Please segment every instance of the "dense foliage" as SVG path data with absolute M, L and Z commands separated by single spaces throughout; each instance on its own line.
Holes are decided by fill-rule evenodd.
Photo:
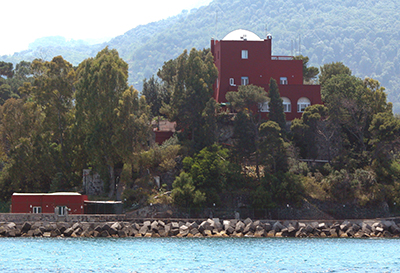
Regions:
M 355 76 L 362 78 L 366 76 L 379 80 L 388 90 L 389 98 L 394 104 L 394 112 L 400 112 L 400 100 L 398 90 L 400 86 L 400 51 L 398 40 L 400 39 L 398 13 L 396 7 L 400 4 L 399 0 L 378 1 L 374 0 L 336 0 L 332 1 L 310 0 L 305 1 L 293 0 L 248 0 L 244 1 L 232 0 L 214 0 L 207 6 L 189 11 L 184 11 L 179 15 L 145 25 L 139 26 L 105 43 L 91 46 L 80 41 L 67 41 L 60 37 L 41 39 L 32 44 L 29 50 L 17 53 L 12 56 L 2 56 L 1 60 L 15 64 L 23 60 L 28 61 L 38 58 L 49 60 L 54 56 L 61 55 L 76 66 L 86 58 L 95 56 L 97 52 L 107 45 L 118 50 L 121 56 L 129 65 L 129 81 L 138 91 L 142 88 L 141 84 L 144 78 L 149 78 L 162 66 L 164 61 L 178 57 L 184 49 L 189 50 L 193 47 L 199 49 L 208 48 L 211 38 L 221 39 L 231 31 L 240 28 L 251 30 L 261 37 L 265 37 L 266 31 L 273 34 L 274 55 L 300 55 L 309 56 L 309 64 L 320 66 L 326 63 L 342 61 L 352 70 Z
M 252 85 L 240 86 L 237 92 L 228 92 L 229 107 L 221 108 L 212 97 L 212 86 L 218 74 L 209 49 L 184 51 L 179 56 L 164 63 L 157 73 L 158 79 L 153 76 L 143 82 L 144 96 L 128 84 L 128 65 L 115 49 L 105 48 L 94 57 L 86 59 L 76 67 L 58 55 L 50 61 L 35 59 L 32 63 L 21 62 L 15 66 L 6 62 L 0 62 L 0 87 L 2 91 L 0 111 L 0 153 L 1 159 L 0 196 L 6 202 L 13 192 L 65 191 L 81 190 L 81 172 L 86 167 L 99 174 L 106 183 L 108 198 L 124 199 L 129 209 L 152 203 L 172 203 L 184 208 L 242 206 L 261 210 L 282 205 L 297 205 L 309 198 L 361 205 L 368 205 L 385 201 L 390 207 L 400 203 L 400 164 L 398 153 L 400 146 L 400 119 L 393 114 L 393 105 L 387 101 L 385 90 L 374 78 L 359 78 L 342 62 L 330 62 L 321 66 L 319 78 L 314 80 L 316 69 L 308 66 L 308 58 L 302 55 L 306 82 L 320 81 L 324 105 L 313 105 L 305 109 L 302 118 L 292 121 L 290 131 L 287 127 L 282 101 L 276 81 L 271 78 L 268 94 L 263 88 Z M 153 144 L 151 133 L 151 118 L 162 118 L 176 123 L 177 134 L 162 145 Z M 260 111 L 267 102 L 269 107 L 268 120 L 261 119 Z M 231 129 L 232 134 L 227 143 L 221 140 L 221 136 Z M 157 184 L 155 177 L 162 182 L 167 175 L 171 184 Z M 234 197 L 243 198 L 239 205 Z M 327 164 L 317 164 L 316 159 Z

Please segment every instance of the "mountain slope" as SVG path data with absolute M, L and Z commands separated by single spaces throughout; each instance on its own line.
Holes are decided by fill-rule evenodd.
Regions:
M 143 79 L 155 74 L 165 61 L 176 57 L 185 49 L 209 47 L 211 37 L 221 39 L 232 30 L 239 28 L 249 29 L 264 38 L 267 30 L 273 37 L 273 55 L 296 55 L 300 53 L 310 57 L 310 64 L 316 66 L 335 61 L 341 61 L 351 69 L 356 76 L 363 77 L 368 76 L 379 80 L 389 93 L 389 100 L 394 101 L 396 112 L 400 112 L 400 44 L 400 14 L 396 9 L 400 4 L 400 0 L 388 0 L 384 1 L 372 0 L 226 0 L 215 0 L 207 6 L 182 13 L 164 20 L 137 27 L 103 44 L 88 47 L 80 51 L 76 48 L 68 55 L 80 55 L 72 61 L 67 55 L 63 55 L 68 61 L 75 62 L 79 59 L 94 55 L 99 50 L 107 45 L 117 49 L 130 66 L 130 81 L 136 88 L 141 89 Z M 19 58 L 25 53 L 17 53 Z

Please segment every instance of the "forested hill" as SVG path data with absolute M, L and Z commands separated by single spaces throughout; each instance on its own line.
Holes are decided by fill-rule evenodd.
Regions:
M 394 102 L 396 112 L 400 112 L 400 31 L 400 15 L 397 10 L 400 0 L 278 0 L 215 0 L 207 6 L 189 11 L 185 11 L 178 15 L 161 21 L 139 26 L 111 40 L 107 43 L 93 46 L 87 45 L 80 47 L 75 43 L 71 51 L 64 46 L 41 47 L 39 53 L 48 57 L 59 54 L 76 65 L 86 57 L 93 56 L 99 49 L 107 45 L 118 50 L 130 67 L 130 83 L 140 90 L 143 78 L 148 78 L 158 70 L 164 62 L 179 55 L 184 49 L 209 47 L 211 36 L 221 40 L 228 32 L 238 28 L 248 29 L 265 38 L 265 27 L 273 36 L 273 54 L 278 55 L 302 54 L 310 57 L 310 65 L 318 66 L 339 60 L 352 69 L 355 75 L 361 77 L 369 76 L 380 81 L 387 89 L 390 100 Z M 26 57 L 39 57 L 37 47 L 35 54 L 33 49 L 16 54 L 10 57 L 3 56 L 0 60 L 16 62 Z

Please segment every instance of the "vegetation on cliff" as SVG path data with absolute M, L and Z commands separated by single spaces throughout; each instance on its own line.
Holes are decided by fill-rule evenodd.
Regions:
M 305 109 L 301 119 L 294 120 L 288 129 L 276 81 L 271 78 L 269 95 L 262 88 L 250 85 L 240 86 L 238 92 L 228 93 L 229 107 L 222 108 L 211 98 L 212 89 L 217 73 L 209 49 L 185 51 L 177 58 L 167 61 L 158 72 L 159 79 L 152 77 L 144 82 L 144 95 L 128 85 L 128 65 L 120 57 L 117 51 L 106 47 L 93 58 L 86 59 L 76 68 L 60 56 L 47 61 L 36 59 L 31 63 L 21 62 L 14 70 L 11 64 L 1 63 L 1 87 L 8 90 L 0 107 L 0 152 L 1 158 L 0 191 L 2 200 L 7 201 L 13 192 L 80 191 L 82 169 L 91 169 L 99 174 L 106 183 L 108 198 L 123 198 L 128 208 L 154 203 L 172 203 L 183 208 L 220 207 L 244 207 L 263 210 L 285 204 L 296 205 L 307 199 L 356 204 L 363 206 L 385 201 L 393 208 L 400 204 L 400 164 L 398 154 L 400 135 L 400 120 L 392 113 L 392 104 L 387 102 L 385 90 L 378 81 L 371 78 L 360 79 L 352 74 L 351 70 L 342 63 L 327 63 L 320 68 L 319 80 L 322 85 L 323 105 L 313 105 Z M 154 144 L 151 138 L 151 122 L 166 118 L 177 123 L 177 134 L 161 145 Z M 270 110 L 269 120 L 262 120 L 259 115 L 260 107 L 267 102 Z M 305 69 L 315 75 L 315 69 L 305 65 Z M 154 182 L 154 176 L 160 177 L 161 185 Z M 307 58 L 300 56 L 306 65 Z

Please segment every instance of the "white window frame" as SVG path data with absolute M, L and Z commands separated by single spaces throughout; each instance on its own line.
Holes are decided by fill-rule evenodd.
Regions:
M 283 85 L 287 85 L 288 83 L 287 77 L 280 77 L 280 84 Z
M 241 85 L 248 85 L 249 83 L 249 78 L 247 77 L 241 77 Z
M 59 216 L 65 216 L 67 213 L 67 206 L 57 206 L 56 209 L 56 214 Z
M 234 79 L 235 78 L 230 78 L 229 81 L 230 86 L 236 86 Z
M 248 59 L 248 50 L 243 50 L 242 49 L 241 54 L 242 59 Z
M 302 97 L 298 100 L 297 105 L 297 112 L 299 113 L 303 113 L 306 108 L 311 105 L 311 103 L 309 99 L 305 97 Z
M 261 104 L 260 102 L 259 107 L 259 111 L 262 112 L 268 112 L 270 111 L 269 106 L 269 100 Z
M 39 214 L 37 213 L 42 213 L 42 209 L 41 206 L 33 206 L 32 211 L 32 213 Z
M 291 107 L 291 103 L 290 99 L 286 97 L 282 97 L 283 105 L 283 109 L 285 113 L 289 113 L 292 112 Z

